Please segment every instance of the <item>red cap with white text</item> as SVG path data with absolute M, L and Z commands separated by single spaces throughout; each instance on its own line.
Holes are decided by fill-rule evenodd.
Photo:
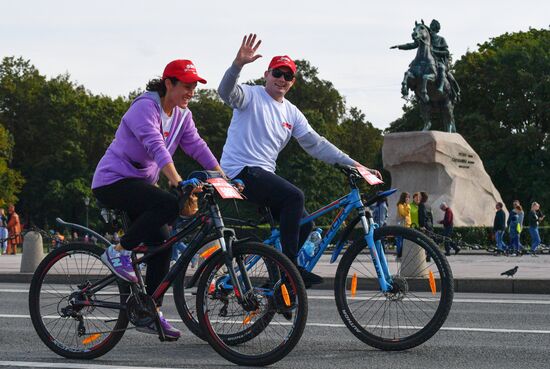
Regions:
M 197 74 L 196 68 L 193 63 L 189 60 L 174 60 L 166 65 L 163 74 L 162 78 L 164 79 L 173 77 L 184 83 L 192 83 L 199 82 L 203 84 L 208 82 Z
M 282 55 L 284 56 L 274 56 L 270 63 L 268 69 L 273 69 L 278 68 L 284 66 L 290 68 L 293 73 L 296 73 L 296 69 L 297 69 L 296 65 L 292 59 L 288 56 L 286 55 Z

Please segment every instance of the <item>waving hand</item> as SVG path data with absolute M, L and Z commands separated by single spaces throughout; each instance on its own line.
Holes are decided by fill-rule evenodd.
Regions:
M 259 58 L 263 55 L 255 54 L 261 43 L 261 39 L 256 42 L 257 34 L 249 34 L 248 36 L 244 36 L 241 46 L 238 52 L 234 62 L 237 65 L 242 68 L 246 64 L 253 62 Z

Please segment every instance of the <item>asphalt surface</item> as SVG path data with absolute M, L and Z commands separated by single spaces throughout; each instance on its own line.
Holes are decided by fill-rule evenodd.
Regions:
M 550 295 L 486 294 L 457 293 L 451 312 L 443 328 L 431 340 L 416 348 L 402 352 L 384 352 L 369 347 L 354 337 L 343 324 L 337 312 L 332 293 L 326 290 L 309 290 L 309 314 L 308 325 L 300 342 L 291 354 L 271 367 L 278 368 L 439 368 L 540 368 L 549 367 L 548 354 L 550 343 Z M 175 325 L 184 331 L 178 342 L 162 343 L 154 336 L 142 334 L 133 330 L 128 331 L 116 348 L 101 358 L 90 361 L 71 361 L 58 356 L 49 350 L 38 338 L 30 321 L 28 309 L 28 284 L 16 284 L 0 283 L 0 368 L 10 367 L 87 368 L 93 369 L 142 367 L 183 368 L 214 368 L 234 366 L 219 356 L 206 344 L 185 330 L 175 310 L 172 297 L 168 296 L 163 310 L 166 317 L 175 321 Z

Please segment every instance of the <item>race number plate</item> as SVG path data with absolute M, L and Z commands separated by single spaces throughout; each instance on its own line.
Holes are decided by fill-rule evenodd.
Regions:
M 212 184 L 220 196 L 224 199 L 243 199 L 240 193 L 230 184 L 226 180 L 222 178 L 211 178 L 206 181 L 211 184 Z
M 356 165 L 356 168 L 364 179 L 371 185 L 375 185 L 379 184 L 384 183 L 383 181 L 369 171 L 365 167 L 360 165 Z

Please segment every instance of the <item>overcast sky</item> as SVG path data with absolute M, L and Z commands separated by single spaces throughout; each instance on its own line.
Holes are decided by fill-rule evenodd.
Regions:
M 254 1 L 148 1 L 132 0 L 56 1 L 0 0 L 0 56 L 21 56 L 31 61 L 41 73 L 50 77 L 69 72 L 73 80 L 95 93 L 113 96 L 124 95 L 145 85 L 149 79 L 160 75 L 167 62 L 180 57 L 193 60 L 201 76 L 208 80 L 207 88 L 216 88 L 226 68 L 230 65 L 245 33 L 256 32 L 263 41 L 260 52 L 264 57 L 243 69 L 241 81 L 260 77 L 273 55 L 287 54 L 296 59 L 306 59 L 318 68 L 321 78 L 331 81 L 346 98 L 348 105 L 359 107 L 376 127 L 384 128 L 401 115 L 404 101 L 400 97 L 400 84 L 405 70 L 414 56 L 414 51 L 389 50 L 389 46 L 410 41 L 414 21 L 422 18 L 428 23 L 434 18 L 441 22 L 440 34 L 446 39 L 456 60 L 468 50 L 477 50 L 477 44 L 507 32 L 525 31 L 530 28 L 548 28 L 550 23 L 550 1 L 492 1 L 367 1 L 327 0 L 282 2 Z

